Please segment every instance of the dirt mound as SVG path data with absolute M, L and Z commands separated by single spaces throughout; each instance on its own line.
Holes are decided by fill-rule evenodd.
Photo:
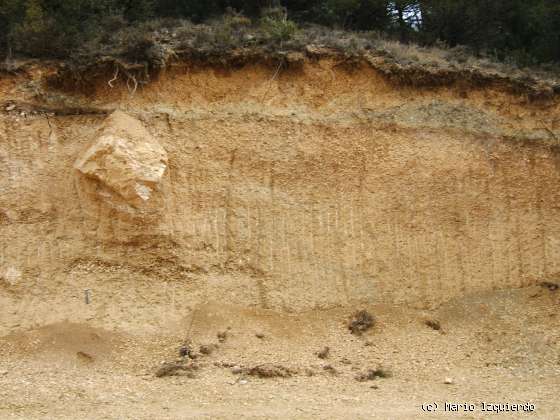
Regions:
M 122 337 L 114 333 L 87 325 L 63 322 L 44 326 L 30 331 L 12 333 L 0 338 L 4 348 L 11 352 L 15 353 L 27 358 L 55 359 L 73 361 L 77 360 L 87 362 L 108 360 L 111 354 L 122 342 Z

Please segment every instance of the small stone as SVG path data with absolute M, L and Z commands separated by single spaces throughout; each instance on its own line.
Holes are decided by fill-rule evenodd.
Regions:
M 324 365 L 323 368 L 326 372 L 328 372 L 333 375 L 337 375 L 338 373 L 338 371 L 331 365 Z
M 234 374 L 239 374 L 243 373 L 243 369 L 239 366 L 235 366 L 231 368 L 231 372 Z
M 183 346 L 179 349 L 179 353 L 181 357 L 188 357 L 190 352 L 188 346 Z
M 447 378 L 444 380 L 444 384 L 445 384 L 449 385 L 454 383 L 453 379 L 451 378 Z
M 229 362 L 217 362 L 221 364 L 219 365 L 224 368 L 231 368 L 236 366 L 236 364 Z
M 0 375 L 6 375 L 8 374 L 8 370 L 0 370 Z
M 94 361 L 94 357 L 86 352 L 78 351 L 76 354 L 79 361 L 83 362 L 84 363 L 90 363 Z
M 238 382 L 240 385 L 244 385 L 248 383 L 248 381 L 246 380 L 241 380 Z
M 199 349 L 199 352 L 204 355 L 210 355 L 216 350 L 217 346 L 212 344 L 213 345 L 201 345 Z
M 435 319 L 428 319 L 424 321 L 425 325 L 434 330 L 439 331 L 441 330 L 441 325 L 439 321 Z
M 330 349 L 327 345 L 326 347 L 316 353 L 318 358 L 322 359 L 326 359 L 329 357 Z
M 546 288 L 550 291 L 553 292 L 558 290 L 559 288 L 560 290 L 560 285 L 555 283 L 545 281 L 541 283 L 541 287 Z
M 260 339 L 264 339 L 265 338 L 265 334 L 259 331 L 260 332 L 256 332 L 255 335 L 256 337 Z
M 5 107 L 6 111 L 10 111 L 14 110 L 16 106 L 14 105 L 16 104 L 9 104 L 6 108 Z

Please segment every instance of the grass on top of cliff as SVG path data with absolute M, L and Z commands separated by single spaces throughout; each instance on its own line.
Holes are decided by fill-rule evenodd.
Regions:
M 560 93 L 560 68 L 552 65 L 535 68 L 522 68 L 511 62 L 498 61 L 489 55 L 475 55 L 466 47 L 449 48 L 444 45 L 425 47 L 414 44 L 405 44 L 392 40 L 377 32 L 355 32 L 339 30 L 313 25 L 299 26 L 282 15 L 265 15 L 256 22 L 238 14 L 229 14 L 202 24 L 195 24 L 187 20 L 177 19 L 156 19 L 126 26 L 115 25 L 115 30 L 100 30 L 86 42 L 72 48 L 62 62 L 65 69 L 64 77 L 77 75 L 80 80 L 88 76 L 85 71 L 102 65 L 110 72 L 125 74 L 136 83 L 148 82 L 151 74 L 174 63 L 194 61 L 209 64 L 229 65 L 255 61 L 284 62 L 295 66 L 306 58 L 333 56 L 341 59 L 341 63 L 351 64 L 363 59 L 389 77 L 401 83 L 419 85 L 442 85 L 459 80 L 479 84 L 489 81 L 505 82 L 516 91 L 535 93 L 539 96 L 550 96 Z M 15 71 L 23 61 L 10 58 L 5 61 L 3 70 Z

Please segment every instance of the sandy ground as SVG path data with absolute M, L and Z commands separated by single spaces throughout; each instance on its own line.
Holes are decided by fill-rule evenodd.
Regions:
M 346 324 L 355 309 L 347 308 L 293 315 L 231 307 L 213 303 L 202 305 L 185 319 L 183 328 L 173 332 L 130 335 L 117 327 L 112 331 L 69 322 L 48 325 L 27 331 L 18 331 L 2 337 L 0 363 L 0 417 L 25 419 L 46 418 L 168 419 L 197 418 L 467 418 L 558 418 L 560 375 L 560 331 L 557 326 L 560 292 L 540 285 L 524 289 L 473 296 L 450 302 L 433 311 L 407 309 L 397 306 L 373 306 L 366 309 L 375 316 L 375 325 L 361 336 L 351 334 Z M 535 412 L 504 412 L 496 414 L 482 411 L 481 402 L 532 404 Z M 267 378 L 248 375 L 250 368 L 270 364 L 290 370 L 292 376 Z M 184 366 L 197 365 L 198 371 L 180 371 L 178 376 L 155 377 L 162 364 L 182 360 Z M 356 379 L 360 374 L 380 367 L 392 376 L 360 382 Z M 475 411 L 445 412 L 444 402 L 475 404 Z M 178 352 L 186 341 L 197 360 L 182 359 Z M 422 411 L 430 403 L 439 404 L 436 414 Z M 213 348 L 209 355 L 199 353 L 201 344 Z M 316 354 L 328 346 L 330 350 L 326 358 L 319 358 Z M 441 327 L 438 331 L 425 322 L 437 321 Z

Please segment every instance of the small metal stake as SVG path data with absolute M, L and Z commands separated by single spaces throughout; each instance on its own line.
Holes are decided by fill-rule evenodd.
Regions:
M 85 302 L 86 304 L 90 304 L 90 289 L 86 289 L 84 290 L 85 298 Z

